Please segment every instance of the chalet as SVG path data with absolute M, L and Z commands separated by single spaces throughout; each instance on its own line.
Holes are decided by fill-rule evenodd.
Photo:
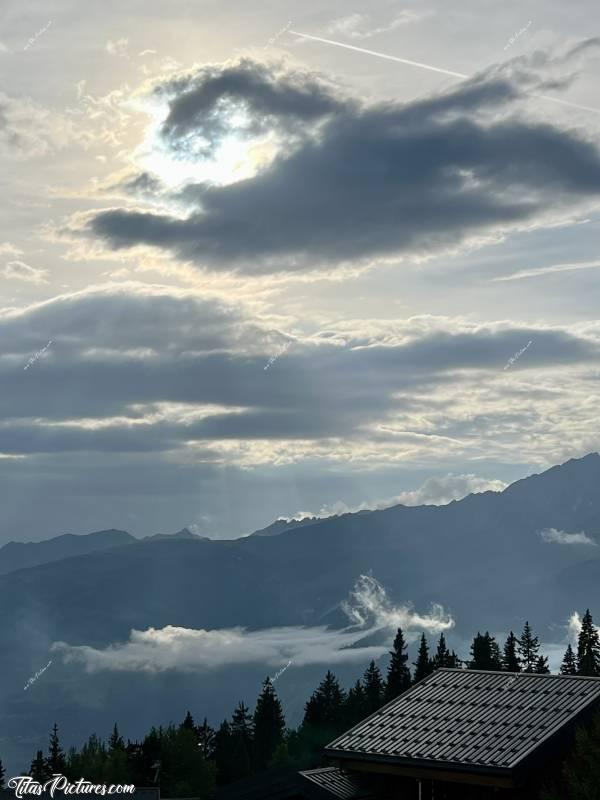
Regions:
M 577 725 L 586 722 L 600 704 L 600 678 L 594 678 L 451 669 L 440 669 L 337 739 L 326 748 L 326 755 L 340 767 L 353 773 L 369 775 L 376 797 L 396 797 L 408 800 L 448 800 L 474 798 L 529 798 L 547 780 L 570 744 Z
M 576 727 L 586 723 L 600 706 L 600 678 L 562 676 L 452 669 L 440 669 L 330 743 L 324 750 L 330 767 L 285 775 L 256 777 L 257 783 L 243 782 L 229 786 L 218 795 L 224 799 L 245 798 L 249 800 L 298 800 L 314 798 L 325 800 L 459 800 L 518 800 L 535 798 L 544 783 L 551 784 L 573 740 Z

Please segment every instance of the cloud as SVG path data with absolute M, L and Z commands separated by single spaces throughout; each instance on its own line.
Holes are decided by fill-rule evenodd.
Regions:
M 204 149 L 193 148 L 193 152 L 207 153 L 236 123 L 236 116 L 244 117 L 238 124 L 242 131 L 254 136 L 265 133 L 278 126 L 289 129 L 301 122 L 309 123 L 322 118 L 343 107 L 342 103 L 334 98 L 330 88 L 323 80 L 304 72 L 289 72 L 245 59 L 237 63 L 221 67 L 207 66 L 160 84 L 154 90 L 154 95 L 167 101 L 167 114 L 161 126 L 162 136 L 168 146 L 179 150 L 183 139 L 190 149 L 190 135 L 194 142 L 207 143 Z
M 0 91 L 0 154 L 4 149 L 9 155 L 24 159 L 34 158 L 47 155 L 64 147 L 72 141 L 74 135 L 71 123 L 62 115 L 51 111 L 39 105 L 28 97 L 12 97 Z
M 578 638 L 582 628 L 582 619 L 580 615 L 577 611 L 574 611 L 569 618 L 567 628 L 569 641 L 574 644 L 577 644 Z
M 407 103 L 366 104 L 346 97 L 311 74 L 245 61 L 235 65 L 205 68 L 159 85 L 154 93 L 168 101 L 160 132 L 163 150 L 196 159 L 210 156 L 231 131 L 233 117 L 239 135 L 254 137 L 277 131 L 276 151 L 249 177 L 222 185 L 191 182 L 171 199 L 188 213 L 174 215 L 164 203 L 160 212 L 115 208 L 89 214 L 64 233 L 84 234 L 116 250 L 142 245 L 154 247 L 203 266 L 252 274 L 305 271 L 350 262 L 365 264 L 376 257 L 427 256 L 539 223 L 568 208 L 590 205 L 600 194 L 600 153 L 595 145 L 575 130 L 535 121 L 518 113 L 517 100 L 544 83 L 522 65 L 511 73 L 497 68 L 432 97 Z
M 370 502 L 366 501 L 350 506 L 341 501 L 325 505 L 317 512 L 302 511 L 287 519 L 299 520 L 308 517 L 315 517 L 322 518 L 365 510 L 385 509 L 398 504 L 410 506 L 429 505 L 444 505 L 454 500 L 459 500 L 470 494 L 492 491 L 499 492 L 508 486 L 504 481 L 496 480 L 489 480 L 473 474 L 455 475 L 450 473 L 442 477 L 433 477 L 426 480 L 422 486 L 414 490 L 402 492 L 394 496 Z
M 14 260 L 7 263 L 2 273 L 6 278 L 13 279 L 36 284 L 41 284 L 48 283 L 47 276 L 49 275 L 49 271 L 45 269 L 34 268 L 22 261 L 18 260 Z
M 519 375 L 497 374 L 507 355 L 533 337 L 528 375 L 558 367 L 583 370 L 600 362 L 600 328 L 530 328 L 509 322 L 483 325 L 459 319 L 428 317 L 381 321 L 348 321 L 330 330 L 295 336 L 254 315 L 251 308 L 209 293 L 128 282 L 94 287 L 0 314 L 0 332 L 4 345 L 0 368 L 6 386 L 0 398 L 2 452 L 12 454 L 96 452 L 161 453 L 167 458 L 187 459 L 201 449 L 209 460 L 253 464 L 318 459 L 400 464 L 407 456 L 491 456 L 489 441 L 497 442 L 495 456 L 522 451 L 522 426 L 541 428 L 567 398 L 551 393 L 537 397 L 535 415 L 523 406 L 523 391 L 531 399 L 540 386 L 522 388 Z M 470 492 L 503 487 L 474 474 L 449 474 L 411 492 L 380 500 L 380 504 L 446 502 Z M 51 368 L 41 360 L 26 382 L 12 379 L 15 370 L 51 338 L 54 343 Z M 568 429 L 547 426 L 544 447 L 554 447 L 569 438 Z M 594 408 L 585 405 L 564 419 L 578 431 Z M 286 353 L 267 371 L 264 365 L 287 345 Z M 369 375 L 369 382 L 356 381 L 356 375 Z M 580 384 L 573 373 L 570 391 Z M 59 400 L 69 395 L 68 410 Z M 457 398 L 457 380 L 463 389 Z
M 109 40 L 107 41 L 105 47 L 106 50 L 110 55 L 127 57 L 127 52 L 129 41 L 127 38 L 121 38 L 115 41 Z
M 425 315 L 403 319 L 346 319 L 322 329 L 308 321 L 300 328 L 258 313 L 255 305 L 232 301 L 206 287 L 187 289 L 132 282 L 98 285 L 19 308 L 0 309 L 0 379 L 0 464 L 5 463 L 2 498 L 8 511 L 4 537 L 23 538 L 23 509 L 19 499 L 33 481 L 39 488 L 40 506 L 56 510 L 49 522 L 31 511 L 29 535 L 48 529 L 76 529 L 112 526 L 145 533 L 156 515 L 166 530 L 173 524 L 172 497 L 177 497 L 178 528 L 196 519 L 200 508 L 215 517 L 214 536 L 240 535 L 277 517 L 305 508 L 330 515 L 360 508 L 406 503 L 446 502 L 464 492 L 497 488 L 485 464 L 553 463 L 600 448 L 600 439 L 593 438 L 597 413 L 589 383 L 600 368 L 600 325 L 594 322 L 555 326 L 531 325 L 514 321 L 479 324 L 471 319 Z M 235 523 L 221 517 L 219 484 L 231 481 L 255 516 L 236 512 Z M 317 490 L 301 495 L 289 492 L 289 476 L 313 474 L 317 469 L 326 476 Z M 502 372 L 507 356 L 532 338 L 527 370 Z M 267 472 L 277 483 L 268 508 L 253 504 Z M 434 462 L 438 480 L 417 488 L 410 470 L 429 470 Z M 30 370 L 22 368 L 51 339 L 52 345 Z M 292 344 L 268 371 L 263 366 L 290 340 Z
M 332 35 L 342 35 L 354 39 L 365 39 L 394 30 L 402 26 L 420 21 L 430 15 L 431 12 L 418 12 L 408 9 L 404 9 L 388 23 L 370 28 L 370 15 L 356 13 L 334 20 L 326 27 L 325 32 Z
M 547 543 L 553 543 L 567 545 L 584 545 L 597 546 L 597 542 L 591 537 L 584 532 L 570 533 L 554 528 L 550 528 L 538 532 L 543 541 Z
M 374 629 L 388 628 L 393 629 L 400 627 L 408 631 L 417 629 L 433 633 L 440 633 L 454 627 L 455 622 L 439 603 L 433 603 L 429 614 L 423 615 L 415 612 L 410 605 L 396 607 L 391 603 L 383 586 L 373 576 L 361 575 L 350 593 L 350 599 L 342 604 L 342 608 L 351 621 L 362 628 L 367 627 Z
M 120 671 L 162 672 L 168 670 L 194 671 L 248 663 L 266 664 L 271 667 L 279 667 L 291 660 L 297 666 L 345 663 L 380 657 L 387 650 L 387 646 L 365 646 L 360 642 L 376 631 L 387 631 L 390 641 L 400 624 L 409 635 L 411 631 L 439 632 L 454 627 L 454 622 L 439 604 L 433 605 L 430 615 L 417 614 L 409 606 L 393 607 L 383 588 L 373 577 L 361 575 L 351 593 L 350 600 L 342 605 L 353 626 L 342 630 L 329 629 L 324 626 L 308 627 L 291 626 L 249 631 L 240 627 L 216 630 L 200 630 L 169 626 L 160 629 L 150 628 L 144 631 L 132 630 L 128 642 L 113 644 L 103 649 L 86 646 L 71 646 L 63 642 L 56 642 L 51 649 L 61 654 L 65 663 L 80 663 L 89 673 L 103 670 Z
M 570 644 L 577 653 L 578 640 L 582 627 L 582 618 L 578 611 L 573 611 L 566 624 L 560 624 L 558 627 L 566 630 L 566 635 L 558 642 L 545 642 L 543 648 L 544 652 L 549 658 L 549 665 L 552 672 L 558 673 L 561 666 L 567 645 Z
M 8 242 L 3 242 L 5 243 L 0 243 L 0 255 L 5 255 L 18 256 L 23 254 L 22 250 Z
M 459 475 L 449 474 L 443 477 L 429 479 L 419 488 L 413 491 L 406 491 L 394 498 L 395 502 L 410 506 L 427 504 L 438 505 L 444 505 L 454 500 L 458 500 L 470 494 L 480 493 L 489 491 L 500 492 L 508 485 L 503 481 L 486 479 L 471 473 Z
M 70 646 L 60 641 L 53 645 L 53 651 L 61 653 L 66 663 L 80 663 L 90 672 L 103 670 L 157 672 L 175 669 L 185 671 L 220 668 L 237 664 L 266 664 L 272 667 L 279 667 L 291 659 L 298 666 L 326 663 L 342 663 L 378 657 L 385 652 L 385 647 L 372 647 L 351 648 L 358 636 L 328 630 L 324 627 L 308 628 L 284 627 L 250 632 L 240 628 L 208 631 L 168 626 L 161 629 L 150 628 L 145 631 L 132 630 L 128 642 L 111 646 L 103 650 L 86 646 Z
M 582 629 L 582 616 L 576 611 L 574 611 L 569 618 L 567 625 L 567 633 L 569 642 L 573 645 L 577 645 L 579 636 Z M 596 630 L 600 631 L 599 627 L 595 626 Z

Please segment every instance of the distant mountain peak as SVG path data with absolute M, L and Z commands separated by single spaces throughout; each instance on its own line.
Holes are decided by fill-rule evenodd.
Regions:
M 161 533 L 148 536 L 142 538 L 141 541 L 150 541 L 165 540 L 182 539 L 198 541 L 209 541 L 209 537 L 204 537 L 193 533 L 186 527 L 185 527 L 178 531 L 173 533 Z

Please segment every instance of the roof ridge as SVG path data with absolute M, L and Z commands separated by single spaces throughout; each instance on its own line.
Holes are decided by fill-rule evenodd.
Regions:
M 542 679 L 579 679 L 595 681 L 600 681 L 600 676 L 567 675 L 548 673 L 534 673 L 521 671 L 517 672 L 498 670 L 487 670 L 469 669 L 445 667 L 439 667 L 432 675 L 442 672 L 472 674 L 480 674 L 506 676 L 516 677 L 521 676 Z

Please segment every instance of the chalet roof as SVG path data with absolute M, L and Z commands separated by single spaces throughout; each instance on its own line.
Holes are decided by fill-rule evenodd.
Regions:
M 326 791 L 333 798 L 338 798 L 341 800 L 352 800 L 355 798 L 360 798 L 367 797 L 367 793 L 363 790 L 356 777 L 350 775 L 335 767 L 326 767 L 310 770 L 304 770 L 299 773 L 302 777 L 310 781 Z
M 451 669 L 440 669 L 336 739 L 326 749 L 326 754 L 332 758 L 391 762 L 397 765 L 417 765 L 444 768 L 506 771 L 514 769 L 544 743 L 600 700 L 600 678 L 561 676 Z
M 327 767 L 298 772 L 290 769 L 277 769 L 259 773 L 223 787 L 217 791 L 216 800 L 367 800 L 373 796 L 362 787 L 359 776 L 352 776 L 335 767 Z

